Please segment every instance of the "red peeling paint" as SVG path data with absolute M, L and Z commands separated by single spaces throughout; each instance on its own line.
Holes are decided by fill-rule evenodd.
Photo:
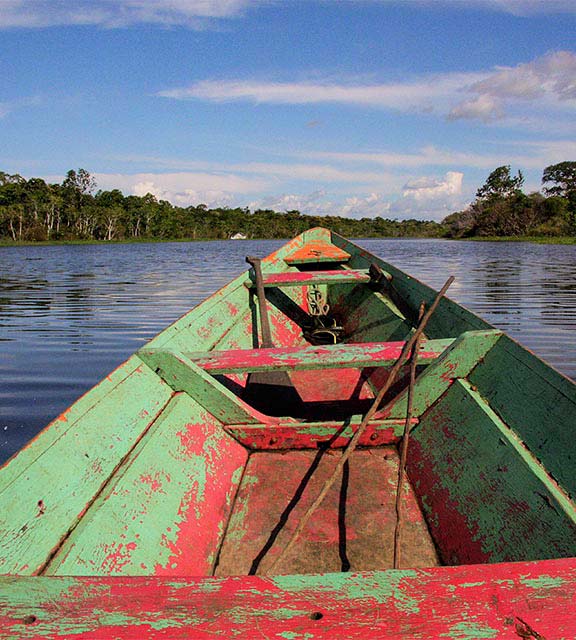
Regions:
M 235 637 L 250 638 L 307 638 L 311 640 L 331 640 L 338 638 L 429 640 L 433 638 L 499 638 L 512 640 L 520 637 L 573 638 L 576 625 L 576 609 L 574 605 L 576 566 L 573 560 L 556 560 L 543 563 L 525 563 L 417 570 L 412 572 L 373 572 L 347 574 L 341 578 L 315 576 L 310 580 L 264 578 L 258 576 L 221 578 L 63 578 L 61 583 L 54 577 L 54 592 L 41 588 L 24 590 L 18 580 L 3 586 L 4 602 L 0 610 L 0 625 L 7 637 L 70 637 L 96 640 L 156 638 L 194 638 L 198 640 Z M 27 594 L 16 601 L 12 596 L 14 590 Z
M 236 317 L 238 315 L 239 311 L 238 306 L 227 301 L 226 300 L 226 305 L 229 313 L 232 317 Z
M 373 342 L 361 344 L 316 345 L 302 344 L 302 330 L 298 325 L 290 321 L 273 316 L 271 324 L 276 347 L 250 350 L 237 348 L 231 343 L 226 351 L 212 351 L 201 354 L 190 354 L 192 361 L 203 369 L 212 373 L 227 372 L 244 373 L 248 371 L 272 368 L 287 370 L 321 370 L 323 366 L 334 369 L 343 376 L 347 375 L 345 368 L 359 368 L 389 366 L 399 358 L 405 342 Z M 419 364 L 428 364 L 434 361 L 442 352 L 444 345 L 435 350 L 431 348 L 419 351 L 418 358 Z
M 454 380 L 454 371 L 458 368 L 458 363 L 453 362 L 445 364 L 445 371 L 440 374 L 440 378 L 444 381 L 450 383 Z
M 323 279 L 333 279 L 335 283 L 342 282 L 357 282 L 362 283 L 369 282 L 370 277 L 367 273 L 350 269 L 345 269 L 341 270 L 334 270 L 299 272 L 265 273 L 263 277 L 264 287 L 269 286 L 313 283 L 317 282 L 319 276 Z
M 150 492 L 155 493 L 160 492 L 165 494 L 167 492 L 162 489 L 163 485 L 160 472 L 156 471 L 153 476 L 150 474 L 144 474 L 140 476 L 141 483 L 150 485 Z
M 176 518 L 171 526 L 167 527 L 162 537 L 162 545 L 169 550 L 169 557 L 154 566 L 154 575 L 203 575 L 211 573 L 221 535 L 228 516 L 232 497 L 238 487 L 232 481 L 238 469 L 245 464 L 247 453 L 245 449 L 220 429 L 219 425 L 206 414 L 206 422 L 198 424 L 188 424 L 177 435 L 181 444 L 181 454 L 192 461 L 191 466 L 190 488 L 182 495 Z
M 122 568 L 123 567 L 131 562 L 131 553 L 135 550 L 137 546 L 136 542 L 131 542 L 126 544 L 120 543 L 109 545 L 105 545 L 105 550 L 108 554 L 104 559 L 102 563 L 102 568 L 107 575 L 112 575 L 115 573 L 120 573 Z
M 350 430 L 343 431 L 345 423 L 334 421 L 307 425 L 299 423 L 290 424 L 286 422 L 273 424 L 251 425 L 233 425 L 226 427 L 227 432 L 247 448 L 257 450 L 317 449 L 322 445 L 329 444 L 330 448 L 343 448 L 349 443 L 351 436 Z M 396 425 L 382 426 L 382 421 L 374 420 L 368 424 L 359 441 L 359 446 L 368 446 L 373 447 L 398 443 L 401 438 L 396 432 L 404 426 L 405 420 L 398 421 Z M 412 424 L 417 424 L 418 420 L 413 418 Z

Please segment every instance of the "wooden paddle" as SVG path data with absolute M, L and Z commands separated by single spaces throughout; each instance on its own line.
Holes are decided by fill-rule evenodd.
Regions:
M 284 371 L 249 372 L 246 385 L 246 395 L 248 402 L 257 409 L 270 415 L 292 415 L 301 411 L 303 403 L 290 378 L 288 372 Z M 253 267 L 256 281 L 256 288 L 261 328 L 261 335 L 260 348 L 274 348 L 265 296 L 265 292 L 261 267 L 261 259 L 253 256 L 247 256 L 245 261 Z

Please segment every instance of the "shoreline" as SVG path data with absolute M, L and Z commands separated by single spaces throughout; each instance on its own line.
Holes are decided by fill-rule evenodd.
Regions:
M 576 236 L 505 236 L 474 236 L 476 237 L 460 238 L 458 240 L 472 241 L 477 242 L 508 242 L 515 243 L 524 242 L 536 244 L 552 244 L 567 245 L 576 244 Z
M 170 243 L 228 241 L 232 239 L 214 238 L 139 238 L 137 239 L 107 240 L 79 239 L 31 241 L 16 241 L 5 239 L 0 239 L 0 247 L 53 246 L 90 245 L 120 245 L 125 244 Z M 393 240 L 403 239 L 414 240 L 435 240 L 485 242 L 506 242 L 517 243 L 522 242 L 538 244 L 550 244 L 567 245 L 576 244 L 576 236 L 478 236 L 463 238 L 455 238 L 420 236 L 363 236 L 362 239 Z M 258 237 L 258 238 L 245 239 L 250 241 L 271 240 L 284 240 L 282 238 Z M 242 240 L 234 240 L 234 242 L 242 242 Z

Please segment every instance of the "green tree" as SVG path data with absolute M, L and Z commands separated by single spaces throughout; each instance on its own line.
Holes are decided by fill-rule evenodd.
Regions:
M 77 171 L 71 169 L 67 172 L 66 177 L 62 184 L 65 198 L 65 203 L 68 213 L 69 223 L 74 225 L 80 237 L 85 238 L 91 238 L 96 224 L 96 209 L 92 206 L 93 202 L 92 194 L 96 187 L 96 182 L 89 172 L 81 168 Z
M 0 216 L 2 223 L 9 231 L 11 238 L 15 241 L 23 239 L 27 221 L 26 216 L 27 207 L 26 180 L 18 174 L 8 174 L 0 171 Z
M 556 183 L 552 186 L 544 188 L 545 194 L 566 197 L 568 194 L 576 190 L 576 162 L 570 161 L 567 161 L 546 167 L 543 172 L 542 183 Z
M 551 196 L 558 196 L 567 199 L 567 212 L 572 233 L 576 235 L 576 162 L 572 161 L 566 161 L 546 167 L 543 172 L 542 183 L 555 183 L 544 189 L 545 193 Z
M 489 201 L 508 198 L 519 193 L 524 182 L 524 178 L 520 170 L 514 178 L 510 171 L 510 165 L 505 165 L 497 168 L 489 175 L 484 185 L 477 190 L 476 196 L 478 200 L 485 201 Z

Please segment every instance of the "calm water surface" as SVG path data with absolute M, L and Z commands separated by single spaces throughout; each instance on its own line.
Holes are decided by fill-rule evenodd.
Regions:
M 245 269 L 245 255 L 266 255 L 284 243 L 280 241 L 224 241 L 220 242 L 0 248 L 0 461 L 10 456 L 47 423 L 158 332 Z M 438 289 L 450 274 L 456 275 L 450 296 L 524 344 L 568 376 L 576 378 L 576 246 L 522 244 L 482 243 L 430 240 L 362 240 L 357 243 Z

